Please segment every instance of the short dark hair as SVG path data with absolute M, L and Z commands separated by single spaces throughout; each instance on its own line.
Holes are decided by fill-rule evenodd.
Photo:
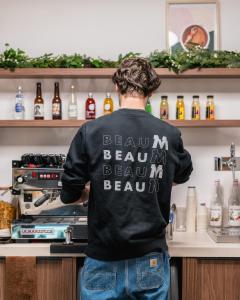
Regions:
M 120 66 L 114 74 L 112 78 L 114 84 L 116 84 L 119 89 L 120 94 L 124 95 L 128 94 L 131 95 L 135 92 L 145 97 L 149 96 L 160 86 L 161 82 L 159 77 L 156 72 L 147 59 L 143 58 L 128 58 L 123 61 Z

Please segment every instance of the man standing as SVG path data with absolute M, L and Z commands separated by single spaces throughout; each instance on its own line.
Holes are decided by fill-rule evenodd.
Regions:
M 170 201 L 172 185 L 187 182 L 192 171 L 192 164 L 190 155 L 183 147 L 180 131 L 174 127 L 144 111 L 147 100 L 160 85 L 160 80 L 156 73 L 147 60 L 140 58 L 131 58 L 124 61 L 114 75 L 113 80 L 119 95 L 120 109 L 107 116 L 103 116 L 92 122 L 88 122 L 81 127 L 72 142 L 65 165 L 65 169 L 62 179 L 63 186 L 61 198 L 64 203 L 70 203 L 79 200 L 86 183 L 90 181 L 90 191 L 88 207 L 88 246 L 86 252 L 87 257 L 82 271 L 81 282 L 81 300 L 135 299 L 158 300 L 167 300 L 169 285 L 169 261 L 165 236 L 165 228 L 169 219 Z

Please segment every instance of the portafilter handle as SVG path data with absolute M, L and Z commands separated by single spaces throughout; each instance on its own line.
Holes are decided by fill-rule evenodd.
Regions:
M 42 204 L 50 198 L 51 194 L 44 194 L 44 195 L 35 201 L 34 206 L 37 207 L 41 206 Z

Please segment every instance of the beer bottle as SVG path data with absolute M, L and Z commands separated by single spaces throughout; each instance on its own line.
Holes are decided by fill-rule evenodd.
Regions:
M 52 119 L 55 120 L 61 120 L 62 118 L 62 102 L 60 98 L 59 91 L 59 83 L 57 82 L 55 82 L 54 91 L 54 97 L 52 101 Z
M 44 101 L 42 97 L 41 84 L 39 81 L 37 84 L 36 95 L 36 97 L 34 101 L 34 119 L 37 120 L 44 120 Z

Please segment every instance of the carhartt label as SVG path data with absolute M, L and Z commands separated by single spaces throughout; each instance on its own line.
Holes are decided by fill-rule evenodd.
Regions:
M 157 259 L 156 258 L 154 259 L 150 259 L 150 267 L 152 268 L 157 266 Z

